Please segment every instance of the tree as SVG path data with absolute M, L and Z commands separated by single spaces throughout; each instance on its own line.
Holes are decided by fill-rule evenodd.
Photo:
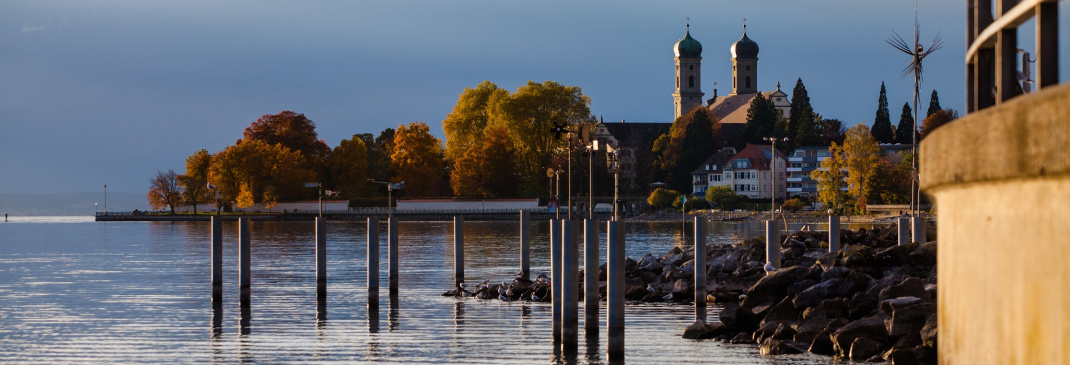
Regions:
M 294 151 L 300 152 L 305 158 L 304 167 L 311 170 L 318 170 L 319 166 L 332 150 L 323 140 L 318 139 L 315 123 L 307 118 L 304 114 L 299 114 L 292 111 L 284 111 L 274 115 L 268 114 L 262 116 L 245 129 L 243 136 L 245 140 L 258 140 L 270 144 L 280 144 Z
M 914 125 L 914 119 L 912 115 L 912 111 L 908 103 L 904 103 L 899 124 L 896 129 L 896 142 L 902 144 L 913 144 L 915 140 L 914 132 L 915 133 Z M 920 141 L 920 138 L 916 139 Z
M 720 149 L 720 125 L 709 112 L 707 108 L 696 108 L 687 114 L 677 118 L 668 132 L 656 141 L 652 152 L 657 155 L 656 166 L 660 171 L 659 173 L 671 187 L 681 190 L 685 190 L 691 185 L 691 171 L 699 166 L 708 158 Z
M 375 187 L 366 183 L 369 177 L 368 168 L 368 153 L 364 135 L 354 135 L 349 139 L 343 140 L 334 149 L 326 161 L 327 184 L 332 190 L 336 190 L 344 197 L 354 197 L 368 194 Z
M 551 132 L 555 126 L 564 126 L 574 130 L 578 124 L 594 122 L 589 110 L 590 98 L 582 93 L 581 88 L 574 86 L 567 86 L 551 81 L 540 83 L 529 81 L 526 85 L 519 87 L 514 93 L 498 98 L 498 102 L 489 105 L 490 126 L 505 127 L 516 147 L 518 167 L 522 178 L 521 193 L 527 195 L 534 195 L 542 192 L 546 182 L 544 171 L 551 164 L 552 156 L 570 152 L 562 149 L 568 145 L 567 141 Z M 578 143 L 572 143 L 574 150 L 578 148 Z M 571 135 L 562 137 L 575 137 Z
M 490 120 L 488 106 L 499 102 L 503 98 L 510 96 L 507 90 L 500 89 L 494 84 L 485 80 L 474 88 L 467 88 L 461 93 L 453 110 L 443 121 L 443 129 L 445 133 L 446 143 L 445 155 L 448 161 L 457 161 L 471 148 L 482 146 L 481 139 Z
M 247 207 L 255 203 L 272 203 L 279 200 L 287 201 L 297 199 L 308 194 L 303 183 L 314 180 L 316 174 L 311 170 L 304 167 L 306 160 L 300 152 L 294 151 L 280 144 L 271 144 L 258 140 L 247 140 L 226 148 L 212 157 L 207 180 L 216 185 L 223 202 L 238 202 L 238 207 Z
M 368 159 L 368 165 L 369 177 L 379 181 L 393 181 L 395 174 L 391 161 L 391 155 L 394 149 L 394 138 L 396 131 L 390 127 L 384 130 L 375 138 L 373 143 L 366 143 Z M 379 195 L 386 195 L 385 189 L 376 189 Z
M 678 201 L 681 195 L 680 193 L 674 190 L 662 188 L 656 188 L 650 195 L 647 200 L 648 204 L 656 208 L 661 209 L 672 207 L 675 201 Z
M 821 143 L 821 131 L 818 125 L 818 117 L 813 111 L 807 91 L 800 77 L 792 91 L 791 106 L 789 114 L 788 130 L 786 135 L 790 137 L 787 144 L 793 147 L 817 145 Z
M 878 108 L 872 129 L 873 137 L 880 143 L 895 143 L 895 132 L 890 122 L 890 115 L 888 105 L 886 90 L 884 83 L 882 81 L 878 104 Z
M 861 210 L 865 211 L 865 198 L 869 190 L 871 182 L 875 173 L 880 155 L 879 146 L 866 124 L 859 124 L 847 131 L 847 135 L 843 148 L 843 153 L 848 174 L 847 178 L 849 193 L 859 201 L 858 206 Z
M 910 202 L 911 172 L 912 167 L 909 152 L 901 152 L 896 155 L 882 156 L 878 161 L 866 201 L 873 204 L 906 204 Z
M 763 143 L 761 138 L 773 136 L 778 137 L 783 137 L 783 133 L 777 133 L 777 121 L 782 118 L 782 114 L 777 110 L 774 104 L 764 97 L 763 93 L 757 93 L 749 105 L 747 119 L 743 134 L 743 138 L 736 147 L 740 150 L 745 147 L 746 143 L 759 144 Z
M 193 210 L 196 215 L 198 204 L 211 202 L 214 197 L 214 193 L 207 188 L 208 172 L 212 156 L 205 149 L 201 149 L 190 156 L 186 158 L 186 173 L 178 176 L 178 182 L 183 192 L 182 197 L 185 204 L 193 205 Z
M 818 116 L 818 125 L 820 126 L 821 134 L 821 145 L 829 146 L 833 143 L 842 144 L 845 138 L 846 129 L 843 124 L 843 122 L 837 119 L 823 119 Z
M 925 138 L 930 133 L 937 128 L 954 120 L 959 117 L 958 113 L 952 109 L 947 109 L 943 110 L 939 110 L 931 114 L 923 120 L 923 124 L 920 132 L 921 138 Z
M 444 158 L 444 152 L 440 140 L 430 134 L 428 125 L 421 122 L 411 122 L 408 126 L 400 124 L 394 135 L 393 144 L 393 152 L 390 156 L 391 166 L 396 173 L 395 180 L 404 181 L 406 185 L 405 189 L 410 196 L 435 196 L 441 194 L 444 190 L 445 163 Z
M 147 195 L 148 200 L 151 208 L 155 210 L 170 208 L 171 214 L 175 214 L 175 207 L 181 204 L 182 200 L 182 190 L 179 185 L 177 175 L 173 169 L 166 171 L 158 171 L 157 175 L 150 180 L 150 188 Z
M 738 197 L 731 187 L 727 186 L 717 186 L 715 187 L 711 187 L 706 190 L 705 197 L 707 202 L 716 203 L 718 208 L 722 210 L 729 210 L 728 205 L 730 204 L 734 206 L 735 201 Z
M 450 181 L 453 192 L 458 196 L 471 196 L 487 198 L 506 197 L 516 196 L 519 184 L 519 173 L 515 162 L 516 156 L 515 146 L 506 129 L 499 127 L 490 127 L 486 132 L 485 136 L 480 145 L 468 149 L 463 156 L 456 161 L 451 172 Z
M 834 142 L 830 144 L 830 157 L 821 161 L 819 168 L 811 172 L 811 178 L 817 182 L 818 194 L 817 200 L 822 203 L 827 207 L 837 212 L 842 211 L 846 204 L 847 198 L 847 193 L 843 190 L 846 186 L 846 159 L 842 148 Z
M 937 91 L 934 89 L 932 93 L 928 110 L 925 116 L 927 117 L 943 109 L 941 108 Z

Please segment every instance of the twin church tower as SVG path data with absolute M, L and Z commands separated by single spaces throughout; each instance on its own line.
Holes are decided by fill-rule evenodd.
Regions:
M 701 90 L 701 59 L 702 47 L 700 43 L 690 36 L 688 23 L 686 36 L 674 45 L 676 72 L 676 86 L 673 94 L 675 110 L 674 119 L 689 112 L 693 109 L 702 106 L 704 94 Z M 757 93 L 757 65 L 759 48 L 757 43 L 746 36 L 746 25 L 744 25 L 743 37 L 731 45 L 733 75 L 732 80 L 732 93 L 728 96 L 753 94 Z M 714 98 L 718 97 L 714 91 Z

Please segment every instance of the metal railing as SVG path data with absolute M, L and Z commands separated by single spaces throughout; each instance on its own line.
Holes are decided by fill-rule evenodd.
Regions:
M 967 71 L 967 113 L 973 112 L 1003 103 L 1022 93 L 1018 80 L 1018 47 L 1017 43 L 1018 27 L 1029 20 L 1035 18 L 1036 30 L 1036 87 L 1040 89 L 1058 84 L 1058 4 L 1059 0 L 996 0 L 996 17 L 992 13 L 992 0 L 969 0 L 967 4 L 967 49 L 965 62 Z

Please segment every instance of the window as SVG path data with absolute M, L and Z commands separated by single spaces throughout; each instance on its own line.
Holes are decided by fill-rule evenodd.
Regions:
M 693 70 L 694 69 L 694 65 L 689 65 L 689 70 Z
M 746 78 L 746 88 L 751 88 L 751 78 L 752 77 L 748 76 Z
M 694 77 L 695 76 L 689 76 L 689 83 L 688 81 L 689 87 L 693 88 L 695 86 Z
M 680 80 L 679 76 L 677 76 L 676 81 L 676 87 L 679 88 L 680 86 Z

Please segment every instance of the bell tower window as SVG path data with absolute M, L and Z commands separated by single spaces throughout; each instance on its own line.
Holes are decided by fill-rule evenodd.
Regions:
M 694 76 L 689 76 L 689 81 L 688 83 L 690 88 L 693 88 L 695 86 L 694 83 Z
M 751 89 L 751 78 L 752 77 L 748 76 L 746 78 L 745 84 L 746 83 L 745 87 L 749 89 L 750 87 Z

